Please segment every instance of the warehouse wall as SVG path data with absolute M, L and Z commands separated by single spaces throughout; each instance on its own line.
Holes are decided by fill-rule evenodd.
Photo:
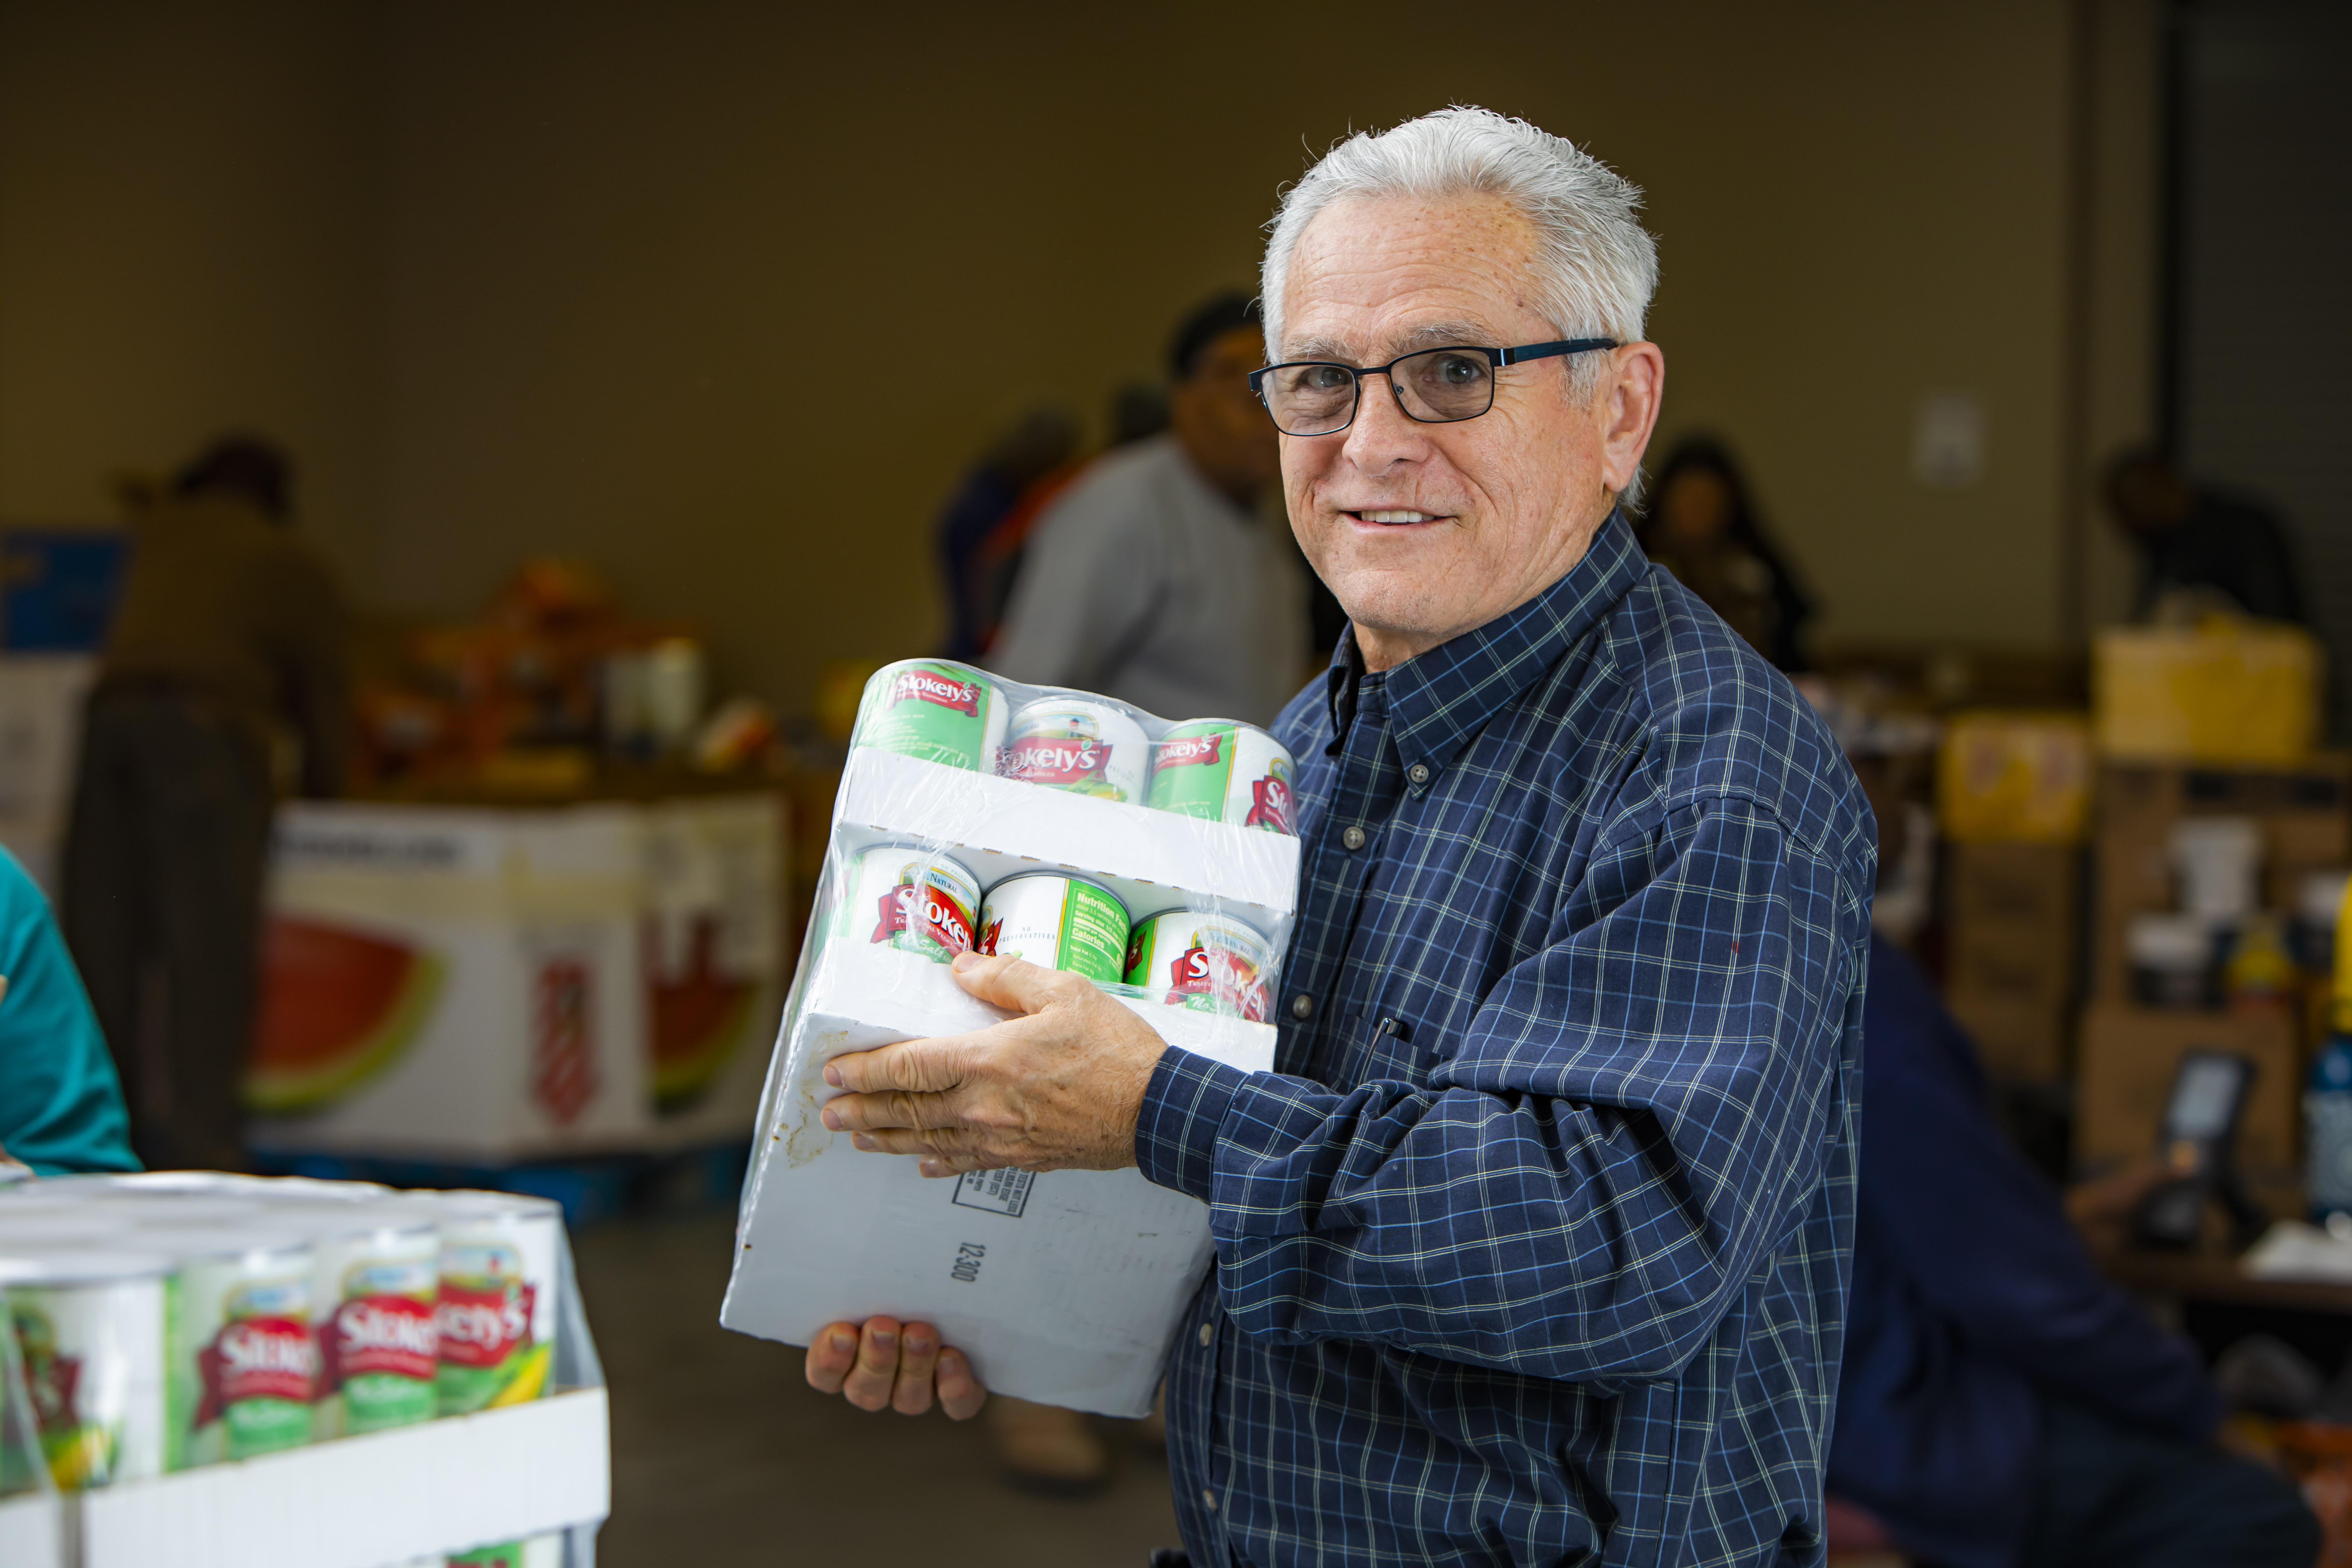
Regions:
M 0 0 L 0 519 L 72 522 L 111 518 L 113 478 L 127 470 L 163 470 L 224 426 L 274 431 L 299 452 L 308 518 L 348 565 L 363 566 L 380 519 L 377 255 L 383 207 L 374 180 L 371 31 L 360 12 L 294 4 L 194 7 L 96 0 L 67 5 Z
M 917 650 L 936 626 L 927 521 L 966 457 L 1001 418 L 1048 395 L 1093 417 L 1117 382 L 1153 367 L 1171 315 L 1219 283 L 1249 280 L 1275 189 L 1333 137 L 1451 100 L 1486 102 L 1585 141 L 1649 188 L 1666 279 L 1653 325 L 1671 365 L 1664 437 L 1703 426 L 1731 436 L 1823 606 L 1826 637 L 2048 646 L 2063 631 L 2068 226 L 2069 31 L 2053 0 L 1889 7 L 1846 0 L 1760 15 L 1738 4 L 1486 6 L 1459 37 L 1429 37 L 1427 7 L 1396 5 L 1391 27 L 1214 0 L 1166 20 L 1130 7 L 1033 7 L 1019 25 L 951 6 L 842 9 L 817 20 L 756 5 L 429 4 L 336 12 L 261 4 L 199 39 L 163 4 L 106 9 L 0 0 L 0 516 L 94 510 L 108 468 L 167 460 L 216 423 L 255 422 L 283 431 L 307 459 L 311 510 L 373 599 L 413 610 L 463 613 L 528 549 L 575 549 L 607 565 L 640 612 L 704 622 L 733 672 L 793 705 L 823 657 Z M 1929 490 L 1910 471 L 1918 400 L 1957 392 L 1984 408 L 1985 468 L 1970 488 Z

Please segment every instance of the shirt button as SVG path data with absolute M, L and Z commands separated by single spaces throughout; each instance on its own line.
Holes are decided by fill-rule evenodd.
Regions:
M 1368 837 L 1360 826 L 1351 825 L 1343 831 L 1342 840 L 1346 847 L 1351 851 L 1362 849 Z
M 1407 776 L 1411 783 L 1416 785 L 1425 784 L 1431 776 L 1429 768 L 1425 764 L 1414 763 L 1407 771 Z
M 1200 1327 L 1198 1337 L 1200 1345 L 1206 1347 L 1212 1343 L 1213 1337 L 1213 1328 L 1212 1323 L 1205 1321 Z
M 1218 1506 L 1216 1496 L 1213 1489 L 1204 1488 L 1202 1494 L 1204 1505 L 1210 1511 L 1215 1511 Z
M 1304 993 L 1294 998 L 1290 1005 L 1290 1011 L 1295 1018 L 1303 1021 L 1310 1017 L 1313 1008 L 1312 998 Z

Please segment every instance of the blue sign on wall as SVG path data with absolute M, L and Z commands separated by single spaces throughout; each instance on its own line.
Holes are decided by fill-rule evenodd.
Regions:
M 103 647 L 121 591 L 131 542 L 128 531 L 110 529 L 13 528 L 0 531 L 0 649 L 15 653 L 98 652 Z

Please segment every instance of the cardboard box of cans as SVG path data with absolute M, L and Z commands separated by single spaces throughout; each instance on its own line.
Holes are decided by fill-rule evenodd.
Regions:
M 12 1377 L 0 1423 L 0 1496 L 56 1492 L 77 1509 L 82 1568 L 133 1562 L 378 1564 L 395 1561 L 521 1565 L 561 1561 L 561 1529 L 601 1519 L 607 1496 L 600 1372 L 577 1301 L 560 1210 L 543 1200 L 494 1193 L 402 1193 L 369 1184 L 166 1173 L 142 1176 L 38 1181 L 0 1189 L 0 1300 L 5 1302 Z M 510 1488 L 466 1451 L 498 1446 L 502 1429 L 529 1426 L 573 1453 L 574 1476 Z M 275 1520 L 222 1505 L 225 1495 L 299 1492 L 309 1500 Z M 362 1485 L 389 1465 L 415 1476 L 417 1496 Z M 312 1505 L 361 1485 L 350 1510 Z M 557 1400 L 559 1388 L 591 1390 L 591 1400 Z M 551 1399 L 564 1407 L 508 1417 Z
M 1170 1337 L 1212 1254 L 1205 1211 L 1196 1201 L 1150 1184 L 1137 1172 L 1003 1172 L 926 1182 L 911 1160 L 864 1153 L 822 1126 L 823 1063 L 844 1051 L 983 1027 L 1005 1016 L 955 985 L 946 963 L 962 950 L 1012 955 L 1087 977 L 1133 1010 L 1171 1044 L 1254 1072 L 1273 1066 L 1272 1000 L 1294 913 L 1297 871 L 1291 759 L 1264 731 L 1226 720 L 1169 721 L 1092 694 L 1031 688 L 938 660 L 887 667 L 868 682 L 831 826 L 825 869 L 766 1089 L 723 1321 L 729 1327 L 802 1345 L 826 1324 L 881 1313 L 935 1322 L 993 1390 L 1119 1416 L 1148 1412 Z

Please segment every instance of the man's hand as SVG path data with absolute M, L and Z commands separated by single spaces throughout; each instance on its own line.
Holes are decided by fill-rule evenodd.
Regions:
M 1133 1142 L 1141 1100 L 1165 1045 L 1137 1015 L 1084 978 L 1015 960 L 963 953 L 953 962 L 954 977 L 971 995 L 1023 1016 L 964 1036 L 913 1040 L 836 1058 L 823 1070 L 826 1083 L 847 1091 L 828 1101 L 820 1115 L 827 1129 L 848 1131 L 860 1150 L 922 1155 L 921 1173 L 930 1177 L 1011 1166 L 1031 1171 L 1123 1168 L 1134 1164 Z
M 805 1376 L 811 1386 L 826 1394 L 839 1394 L 858 1408 L 874 1412 L 888 1407 L 908 1415 L 924 1414 L 936 1400 L 950 1417 L 961 1422 L 978 1413 L 988 1398 L 961 1352 L 941 1346 L 937 1330 L 928 1323 L 904 1323 L 878 1315 L 859 1325 L 834 1322 L 819 1332 L 806 1352 Z
M 2068 1216 L 2088 1249 L 2097 1256 L 2119 1250 L 2129 1238 L 2130 1226 L 2143 1200 L 2175 1173 L 2154 1157 L 2148 1158 L 2070 1187 L 2063 1196 Z

